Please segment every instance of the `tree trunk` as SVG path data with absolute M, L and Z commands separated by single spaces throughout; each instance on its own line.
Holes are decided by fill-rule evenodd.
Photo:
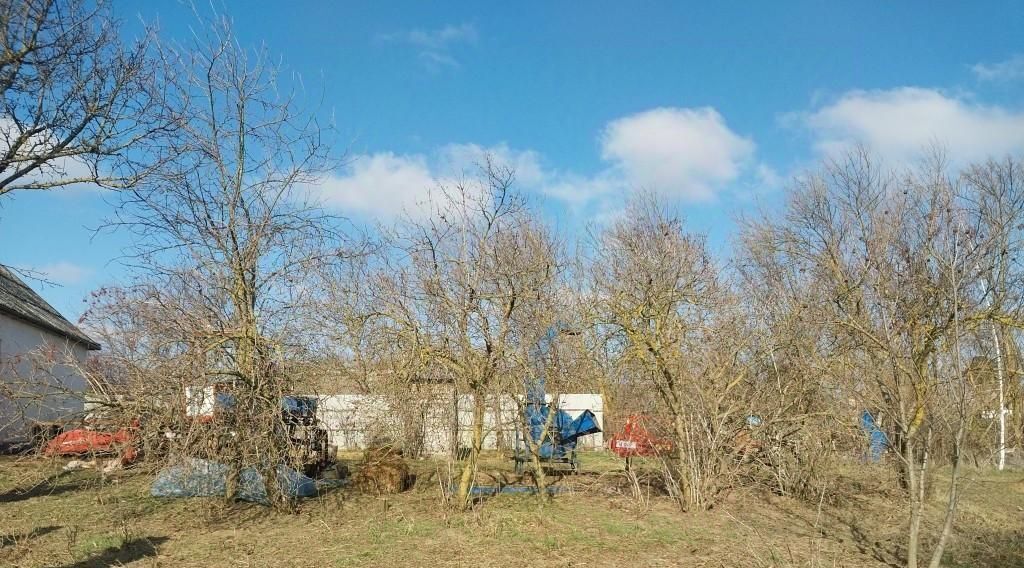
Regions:
M 553 433 L 553 424 L 559 410 L 549 405 L 540 440 L 533 440 L 529 423 L 526 424 L 526 432 L 527 444 L 530 449 L 536 487 L 541 501 L 546 502 L 551 498 L 548 490 L 548 480 L 544 468 L 541 454 L 544 443 L 549 440 L 554 444 Z M 560 397 L 556 393 L 552 398 L 552 403 L 556 404 Z
M 484 432 L 485 403 L 483 394 L 479 392 L 474 392 L 472 439 L 469 455 L 463 466 L 458 493 L 458 506 L 462 509 L 468 508 L 470 504 L 470 493 L 475 475 L 479 455 L 482 449 Z
M 548 485 L 546 473 L 544 471 L 543 464 L 539 455 L 539 447 L 533 454 L 532 459 L 535 482 L 539 497 L 542 502 L 547 502 L 550 497 L 548 490 Z
M 966 427 L 961 418 L 954 444 L 954 451 L 952 469 L 950 476 L 950 485 L 943 527 L 939 540 L 933 552 L 929 566 L 931 568 L 936 568 L 940 566 L 945 547 L 951 532 L 956 513 L 959 497 L 959 473 L 962 449 L 962 441 Z
M 920 487 L 920 482 L 915 473 L 916 458 L 913 443 L 904 436 L 902 442 L 904 469 L 904 478 L 908 486 L 910 505 L 910 522 L 907 537 L 907 568 L 918 568 L 918 552 L 922 506 Z
M 503 417 L 501 395 L 495 395 L 494 400 L 493 407 L 495 427 L 495 448 L 500 451 L 504 451 L 506 447 L 505 433 L 503 426 Z
M 460 451 L 460 438 L 459 395 L 458 390 L 453 383 L 452 388 L 450 432 L 449 435 L 450 440 L 449 453 L 452 460 L 459 461 Z
M 695 479 L 688 479 L 692 472 L 692 464 L 690 459 L 691 441 L 690 435 L 685 418 L 681 412 L 675 412 L 674 428 L 677 441 L 676 470 L 674 475 L 678 487 L 680 506 L 685 509 L 688 505 L 694 505 L 700 508 L 700 495 L 694 484 Z

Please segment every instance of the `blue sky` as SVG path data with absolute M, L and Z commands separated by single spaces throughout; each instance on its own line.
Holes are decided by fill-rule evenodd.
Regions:
M 358 220 L 389 220 L 403 210 L 412 210 L 429 185 L 457 174 L 487 150 L 518 168 L 520 185 L 541 212 L 569 239 L 588 224 L 614 217 L 626 196 L 642 188 L 658 192 L 681 209 L 694 229 L 708 231 L 717 250 L 726 251 L 736 215 L 778 205 L 786 178 L 854 142 L 863 142 L 894 163 L 909 161 L 925 144 L 939 142 L 964 161 L 1008 154 L 1024 155 L 1024 2 L 761 2 L 508 2 L 504 3 L 249 1 L 224 1 L 242 44 L 264 43 L 313 90 L 323 89 L 323 113 L 333 113 L 339 130 L 338 153 L 347 153 L 349 164 L 325 179 L 320 191 L 327 207 Z M 117 260 L 128 236 L 90 232 L 111 209 L 110 197 L 82 187 L 57 193 L 16 194 L 0 203 L 0 262 L 43 270 L 62 286 L 40 286 L 40 292 L 69 317 L 78 317 L 90 290 L 128 278 Z M 165 36 L 182 37 L 194 20 L 178 1 L 113 2 L 131 35 L 141 20 L 158 21 Z

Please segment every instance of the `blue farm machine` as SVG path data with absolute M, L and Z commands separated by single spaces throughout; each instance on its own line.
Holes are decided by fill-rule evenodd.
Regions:
M 550 328 L 533 350 L 533 358 L 536 369 L 534 378 L 526 380 L 526 396 L 521 420 L 517 421 L 514 455 L 516 473 L 521 474 L 536 456 L 544 467 L 554 469 L 566 469 L 574 474 L 580 468 L 576 449 L 578 440 L 584 436 L 601 432 L 597 418 L 591 410 L 587 409 L 574 418 L 559 407 L 559 400 L 548 402 L 545 385 L 545 362 L 558 335 L 565 330 L 563 325 L 555 325 Z
M 544 467 L 567 469 L 574 474 L 580 468 L 576 449 L 579 438 L 586 435 L 602 432 L 593 411 L 585 410 L 574 419 L 566 411 L 553 407 L 542 398 L 537 401 L 530 401 L 525 405 L 523 425 L 517 428 L 517 437 L 514 457 L 516 473 L 521 474 L 532 460 L 534 451 Z

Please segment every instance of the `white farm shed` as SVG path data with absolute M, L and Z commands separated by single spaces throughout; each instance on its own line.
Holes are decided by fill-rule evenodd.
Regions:
M 376 437 L 381 436 L 393 440 L 403 440 L 402 414 L 395 411 L 384 397 L 358 394 L 318 395 L 320 417 L 328 431 L 330 442 L 341 450 L 356 450 L 365 448 Z M 403 402 L 403 407 L 414 406 L 417 410 L 415 431 L 422 439 L 423 451 L 428 454 L 450 453 L 452 442 L 457 438 L 461 447 L 470 445 L 473 401 L 472 395 L 460 395 L 457 400 L 449 395 L 426 399 L 413 406 Z M 485 416 L 485 449 L 511 448 L 516 436 L 516 426 L 520 401 L 510 396 L 504 396 L 488 404 Z M 574 418 L 589 408 L 603 429 L 603 401 L 600 394 L 560 394 L 558 407 Z M 604 447 L 603 433 L 597 433 L 580 439 L 579 448 L 584 449 L 600 449 Z

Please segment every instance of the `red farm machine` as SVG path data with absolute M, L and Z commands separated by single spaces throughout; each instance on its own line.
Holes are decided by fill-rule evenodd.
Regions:
M 612 452 L 626 461 L 626 468 L 629 469 L 632 457 L 654 457 L 664 455 L 673 451 L 675 445 L 671 440 L 653 435 L 648 427 L 649 419 L 645 414 L 635 414 L 628 417 L 622 430 L 614 434 L 608 441 L 608 445 Z

